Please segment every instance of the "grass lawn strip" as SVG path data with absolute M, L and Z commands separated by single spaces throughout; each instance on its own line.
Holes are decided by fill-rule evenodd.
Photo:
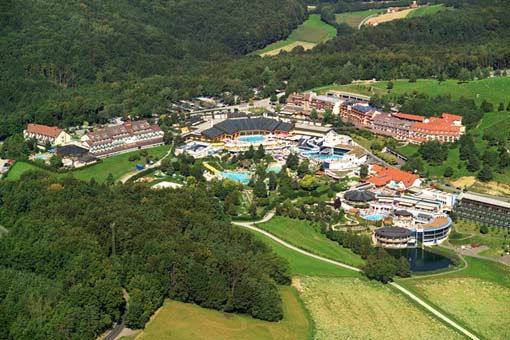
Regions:
M 364 264 L 364 261 L 350 250 L 342 247 L 337 243 L 326 238 L 327 237 L 320 233 L 319 227 L 302 220 L 297 220 L 279 216 L 275 216 L 268 222 L 261 224 L 257 224 L 257 227 L 261 228 L 290 243 L 302 249 L 327 258 L 355 266 L 360 266 Z
M 409 339 L 413 338 L 422 339 L 461 339 L 461 336 L 431 316 L 418 309 L 403 296 L 390 288 L 378 282 L 354 278 L 330 278 L 300 277 L 300 283 L 301 287 L 300 294 L 307 308 L 315 318 L 316 328 L 316 339 Z
M 195 305 L 169 300 L 165 301 L 164 305 L 151 319 L 143 331 L 136 336 L 136 340 L 183 339 L 244 339 L 312 339 L 312 325 L 307 314 L 292 287 L 280 287 L 279 289 L 283 302 L 284 319 L 279 322 L 269 322 L 255 319 L 244 315 L 223 313 L 219 311 L 207 309 Z

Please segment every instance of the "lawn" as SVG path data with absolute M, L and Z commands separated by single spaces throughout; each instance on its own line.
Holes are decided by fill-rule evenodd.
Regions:
M 480 226 L 476 224 L 460 220 L 462 221 L 455 222 L 454 229 L 464 236 L 458 239 L 450 237 L 449 239 L 449 243 L 456 246 L 471 244 L 477 244 L 484 245 L 491 248 L 479 254 L 484 256 L 499 257 L 503 255 L 502 245 L 504 244 L 506 232 L 499 228 L 489 228 L 489 233 L 485 234 L 481 234 L 479 230 Z
M 463 339 L 460 335 L 417 307 L 400 294 L 389 287 L 378 282 L 355 278 L 329 278 L 301 277 L 299 282 L 295 284 L 306 307 L 314 317 L 316 328 L 316 339 Z
M 369 9 L 369 10 L 349 12 L 340 13 L 335 15 L 337 24 L 345 23 L 351 27 L 357 29 L 359 25 L 363 20 L 365 18 L 371 15 L 384 12 L 384 10 L 378 9 Z
M 267 223 L 256 225 L 259 227 L 298 247 L 318 255 L 358 267 L 364 264 L 364 261 L 350 250 L 338 245 L 338 243 L 330 240 L 320 232 L 319 227 L 303 220 L 297 220 L 279 216 L 276 216 Z
M 134 151 L 132 152 L 110 157 L 102 160 L 100 163 L 86 167 L 82 169 L 78 169 L 71 172 L 75 178 L 88 181 L 92 178 L 99 182 L 104 182 L 110 173 L 111 173 L 116 181 L 124 175 L 135 169 L 135 165 L 143 161 L 144 160 L 132 161 L 128 161 L 131 155 L 139 153 L 139 151 Z M 18 180 L 25 171 L 30 170 L 41 170 L 58 177 L 67 175 L 67 173 L 58 173 L 42 169 L 31 164 L 21 161 L 15 163 L 5 179 L 14 180 Z M 150 155 L 158 159 L 164 156 L 168 151 L 168 146 L 159 146 L 147 150 Z
M 322 276 L 335 277 L 361 277 L 361 274 L 335 265 L 311 258 L 285 247 L 263 235 L 254 231 L 250 231 L 260 240 L 272 248 L 275 253 L 284 258 L 289 262 L 291 273 L 293 275 Z
M 280 287 L 280 294 L 283 300 L 284 318 L 279 322 L 270 322 L 258 320 L 247 316 L 236 314 L 229 314 L 214 310 L 205 309 L 196 305 L 169 300 L 165 301 L 164 305 L 151 319 L 143 331 L 136 336 L 137 340 L 182 339 L 255 339 L 312 339 L 312 324 L 307 313 L 293 288 L 289 287 Z
M 445 9 L 445 7 L 441 4 L 437 4 L 439 5 L 432 5 L 420 7 L 411 12 L 407 15 L 407 18 L 421 17 L 422 16 L 433 14 Z
M 468 267 L 464 270 L 447 274 L 437 277 L 420 279 L 418 278 L 406 280 L 405 284 L 409 286 L 415 291 L 463 323 L 476 332 L 489 339 L 510 339 L 510 329 L 508 325 L 510 321 L 509 307 L 510 303 L 510 268 L 494 262 L 469 257 L 465 257 Z
M 308 19 L 295 29 L 292 32 L 286 40 L 279 41 L 269 45 L 262 49 L 252 53 L 263 56 L 270 55 L 277 55 L 281 50 L 285 50 L 289 51 L 295 47 L 302 46 L 306 49 L 312 49 L 315 45 L 336 37 L 336 28 L 324 22 L 320 19 L 320 15 L 316 14 L 311 14 Z

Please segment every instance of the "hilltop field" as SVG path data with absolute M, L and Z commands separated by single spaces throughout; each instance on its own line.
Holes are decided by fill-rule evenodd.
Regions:
M 276 42 L 271 44 L 260 50 L 253 52 L 261 56 L 271 56 L 279 54 L 282 50 L 289 51 L 298 46 L 302 46 L 306 50 L 311 49 L 318 44 L 333 38 L 336 36 L 336 30 L 333 26 L 329 25 L 321 20 L 319 14 L 311 14 L 305 22 L 294 30 L 286 40 Z

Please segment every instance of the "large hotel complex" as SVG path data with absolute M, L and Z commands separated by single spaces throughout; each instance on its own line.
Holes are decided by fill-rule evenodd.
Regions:
M 352 124 L 358 128 L 369 130 L 377 134 L 390 136 L 398 140 L 417 144 L 428 141 L 455 142 L 465 133 L 465 128 L 462 124 L 462 117 L 457 115 L 443 113 L 441 117 L 426 117 L 417 115 L 401 113 L 385 113 L 370 105 L 365 101 L 361 101 L 355 98 L 344 99 L 346 96 L 339 92 L 331 91 L 325 96 L 319 96 L 312 92 L 301 94 L 291 94 L 287 100 L 287 104 L 281 112 L 290 116 L 309 116 L 312 110 L 322 113 L 329 109 L 333 114 L 339 115 L 344 122 Z

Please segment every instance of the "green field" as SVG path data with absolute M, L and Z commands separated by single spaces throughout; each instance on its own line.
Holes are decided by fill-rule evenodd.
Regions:
M 510 77 L 496 77 L 470 81 L 466 83 L 459 84 L 457 80 L 450 79 L 440 84 L 435 79 L 418 79 L 416 83 L 411 83 L 407 80 L 403 79 L 393 81 L 394 86 L 390 94 L 400 95 L 406 93 L 411 93 L 414 91 L 432 96 L 445 95 L 450 95 L 454 98 L 458 98 L 462 97 L 466 98 L 473 99 L 479 104 L 485 99 L 497 106 L 500 102 L 504 102 L 506 106 L 510 100 L 509 92 L 510 86 Z M 387 81 L 380 81 L 376 82 L 371 82 L 342 85 L 329 85 L 312 90 L 323 94 L 329 90 L 339 90 L 346 91 L 368 95 L 376 94 L 381 95 L 387 94 Z
M 78 169 L 71 172 L 75 178 L 88 181 L 92 178 L 99 182 L 104 182 L 110 173 L 112 174 L 115 180 L 119 180 L 124 175 L 134 170 L 136 164 L 144 161 L 143 160 L 133 161 L 128 161 L 131 155 L 139 153 L 139 151 L 135 151 L 123 154 L 103 159 L 100 163 L 86 167 L 82 169 Z M 41 170 L 58 177 L 67 175 L 67 173 L 57 173 L 42 169 L 31 164 L 19 160 L 10 170 L 6 179 L 13 180 L 19 179 L 24 172 L 28 170 Z M 164 156 L 168 151 L 168 146 L 159 146 L 147 150 L 150 155 L 158 159 Z
M 152 318 L 146 326 L 144 330 L 132 339 L 147 340 L 172 339 L 182 340 L 201 339 L 261 339 L 286 339 L 290 340 L 297 339 L 312 339 L 312 324 L 307 313 L 293 288 L 289 287 L 280 287 L 280 293 L 283 302 L 284 318 L 279 322 L 268 322 L 255 319 L 244 315 L 223 313 L 219 311 L 202 308 L 196 305 L 169 300 L 165 301 L 163 306 Z
M 421 7 L 416 9 L 408 14 L 406 18 L 410 18 L 419 17 L 427 15 L 434 14 L 440 11 L 445 9 L 443 5 L 441 4 L 437 4 L 439 5 L 433 5 Z
M 364 262 L 360 257 L 348 249 L 341 247 L 337 243 L 330 240 L 320 233 L 319 227 L 313 225 L 306 221 L 300 220 L 296 220 L 280 216 L 276 216 L 267 223 L 256 225 L 259 227 L 298 247 L 324 257 L 355 266 L 361 266 Z
M 306 49 L 312 48 L 315 45 L 336 37 L 336 28 L 320 20 L 320 15 L 316 14 L 311 14 L 307 20 L 293 31 L 286 40 L 276 42 L 267 46 L 263 49 L 254 52 L 253 54 L 262 55 L 277 55 L 282 49 L 289 50 L 297 46 L 302 46 Z
M 465 257 L 469 267 L 461 271 L 454 272 L 436 277 L 420 279 L 416 278 L 405 281 L 405 285 L 410 287 L 416 292 L 476 332 L 489 339 L 510 339 L 510 329 L 508 325 L 510 321 L 508 310 L 510 303 L 510 268 L 501 264 L 493 262 L 470 257 Z
M 314 318 L 316 329 L 316 339 L 462 339 L 462 337 L 452 330 L 408 301 L 405 297 L 388 286 L 378 282 L 355 278 L 324 278 L 302 277 L 296 286 L 306 307 Z
M 320 276 L 345 277 L 361 277 L 360 273 L 331 264 L 308 257 L 285 247 L 263 235 L 254 231 L 250 231 L 259 239 L 271 247 L 276 254 L 286 259 L 289 263 L 292 275 Z
M 351 27 L 357 29 L 359 25 L 363 20 L 365 18 L 372 15 L 379 13 L 384 12 L 384 9 L 369 9 L 369 10 L 350 12 L 341 13 L 335 15 L 337 24 L 345 23 Z
M 506 232 L 499 228 L 489 228 L 489 233 L 485 234 L 481 234 L 479 230 L 480 226 L 474 223 L 460 220 L 460 221 L 454 223 L 454 229 L 457 231 L 449 236 L 449 243 L 456 246 L 471 244 L 477 244 L 484 245 L 491 248 L 480 253 L 480 255 L 498 258 L 504 254 L 502 246 L 504 244 Z

